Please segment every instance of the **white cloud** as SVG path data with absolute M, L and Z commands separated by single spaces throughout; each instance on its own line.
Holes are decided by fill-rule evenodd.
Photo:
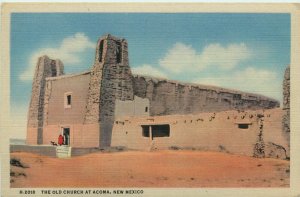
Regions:
M 162 69 L 158 69 L 150 65 L 145 64 L 143 65 L 138 67 L 134 67 L 132 68 L 132 72 L 135 74 L 147 75 L 155 77 L 166 78 L 167 78 L 167 75 L 160 70 Z
M 196 67 L 200 70 L 201 68 L 198 63 L 199 58 L 195 49 L 192 48 L 192 46 L 183 44 L 184 43 L 176 43 L 167 53 L 164 58 L 163 58 L 159 60 L 159 64 L 165 69 L 174 73 L 179 73 L 185 70 L 192 70 Z
M 159 60 L 161 67 L 173 73 L 179 74 L 180 72 L 187 71 L 200 71 L 210 66 L 212 66 L 227 70 L 235 67 L 242 61 L 247 59 L 251 57 L 252 53 L 250 49 L 243 43 L 235 43 L 224 46 L 218 43 L 208 44 L 201 52 L 197 52 L 192 46 L 181 43 L 176 43 L 167 53 L 163 58 Z
M 236 71 L 229 75 L 222 74 L 216 77 L 212 77 L 200 78 L 193 81 L 196 83 L 204 84 L 208 85 L 212 85 L 229 88 L 249 92 L 256 93 L 268 96 L 274 98 L 278 100 L 282 100 L 281 91 L 281 82 L 278 78 L 278 74 L 275 71 L 263 69 L 259 69 L 252 67 L 247 67 L 245 70 Z
M 25 81 L 30 80 L 32 80 L 34 74 L 34 70 L 38 59 L 38 57 L 45 55 L 49 56 L 49 58 L 55 59 L 59 59 L 66 65 L 80 65 L 81 61 L 80 56 L 83 53 L 88 49 L 93 49 L 95 48 L 95 44 L 89 40 L 89 38 L 83 33 L 76 33 L 76 34 L 66 38 L 62 40 L 59 47 L 57 48 L 42 48 L 32 53 L 31 57 L 29 59 L 28 66 L 26 70 L 19 76 L 20 79 Z
M 211 44 L 205 47 L 199 58 L 199 63 L 206 67 L 209 66 L 217 66 L 222 69 L 231 69 L 235 67 L 242 61 L 247 59 L 251 56 L 251 52 L 249 48 L 243 43 L 236 44 L 236 43 L 228 45 L 229 46 L 224 47 L 221 45 L 217 43 L 218 44 Z
M 252 60 L 256 58 L 254 51 L 248 47 L 243 43 L 233 43 L 225 46 L 217 43 L 209 44 L 203 48 L 202 52 L 198 52 L 192 46 L 181 43 L 176 43 L 171 48 L 159 62 L 159 66 L 155 67 L 147 64 L 138 67 L 132 68 L 134 74 L 138 74 L 147 75 L 178 80 L 191 81 L 200 84 L 204 84 L 239 90 L 247 92 L 255 93 L 271 97 L 280 101 L 282 100 L 282 82 L 277 72 L 269 69 L 264 69 L 252 66 L 253 67 L 243 67 L 239 66 L 243 61 Z M 196 79 L 193 77 L 198 76 Z

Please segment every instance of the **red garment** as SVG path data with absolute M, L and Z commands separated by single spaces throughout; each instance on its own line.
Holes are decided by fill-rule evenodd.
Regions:
M 62 145 L 64 140 L 62 135 L 59 135 L 58 140 L 58 144 L 61 145 Z

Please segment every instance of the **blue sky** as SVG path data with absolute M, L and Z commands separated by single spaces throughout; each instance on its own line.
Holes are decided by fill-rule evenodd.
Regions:
M 27 109 L 30 99 L 32 79 L 37 56 L 46 54 L 53 58 L 59 58 L 64 62 L 66 74 L 88 70 L 93 63 L 96 42 L 99 37 L 107 33 L 128 39 L 130 64 L 134 73 L 148 74 L 183 81 L 214 85 L 251 92 L 257 93 L 272 97 L 280 101 L 282 100 L 282 83 L 284 70 L 290 62 L 290 14 L 250 14 L 194 13 L 169 14 L 155 13 L 107 13 L 103 14 L 95 13 L 71 13 L 65 14 L 51 13 L 14 13 L 11 17 L 11 103 L 12 115 L 26 118 Z

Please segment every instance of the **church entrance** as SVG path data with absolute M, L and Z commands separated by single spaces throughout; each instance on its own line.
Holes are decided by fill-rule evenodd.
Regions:
M 63 128 L 63 133 L 64 141 L 64 145 L 65 145 L 69 146 L 70 144 L 70 128 Z

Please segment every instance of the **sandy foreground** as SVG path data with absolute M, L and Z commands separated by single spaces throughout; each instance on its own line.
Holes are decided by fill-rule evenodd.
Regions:
M 29 153 L 11 153 L 11 158 L 16 158 L 29 168 L 23 168 L 12 166 L 10 170 L 19 175 L 12 177 L 13 181 L 10 186 L 15 188 L 22 187 L 104 187 L 207 187 L 289 187 L 289 161 L 274 159 L 261 159 L 215 152 L 183 151 L 167 150 L 169 151 L 140 152 L 138 151 L 131 151 L 111 153 L 95 153 L 83 156 L 74 157 L 67 159 L 52 158 Z

